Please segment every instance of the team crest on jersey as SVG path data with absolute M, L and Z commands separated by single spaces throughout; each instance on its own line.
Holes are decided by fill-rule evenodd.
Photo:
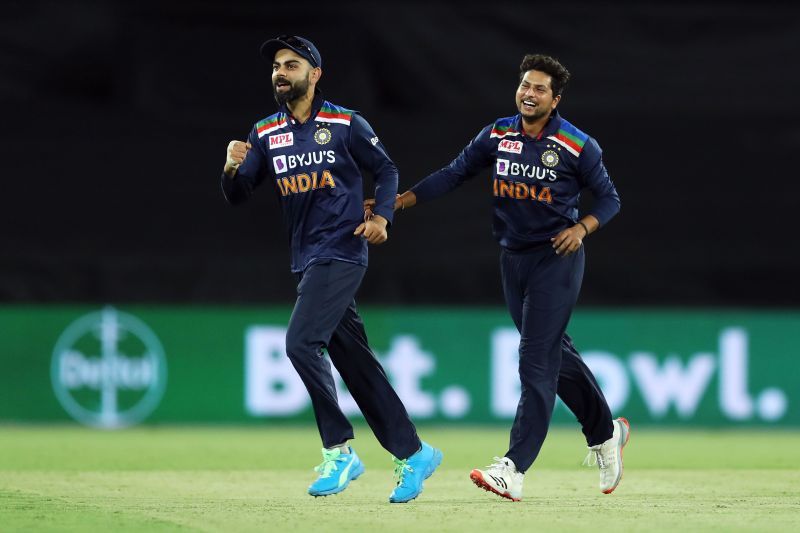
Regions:
M 293 132 L 288 132 L 269 136 L 269 149 L 275 149 L 294 145 L 293 144 Z
M 559 156 L 555 151 L 551 150 L 547 150 L 542 153 L 541 160 L 543 164 L 547 167 L 552 168 L 557 166 L 559 162 Z
M 314 139 L 318 144 L 322 145 L 326 144 L 331 141 L 332 135 L 329 129 L 323 127 L 316 130 L 314 135 Z
M 521 141 L 515 141 L 504 139 L 500 141 L 498 147 L 498 151 L 508 152 L 518 154 L 520 154 L 522 150 L 523 144 Z

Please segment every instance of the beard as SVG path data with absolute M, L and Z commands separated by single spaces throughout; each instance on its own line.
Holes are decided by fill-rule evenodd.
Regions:
M 309 76 L 304 80 L 299 80 L 293 83 L 290 82 L 290 88 L 284 92 L 278 92 L 276 84 L 273 84 L 273 91 L 276 102 L 280 105 L 283 105 L 296 100 L 306 95 L 309 87 Z
M 532 123 L 544 117 L 549 115 L 551 111 L 549 108 L 537 107 L 533 113 L 529 115 L 522 114 L 522 120 L 526 123 Z

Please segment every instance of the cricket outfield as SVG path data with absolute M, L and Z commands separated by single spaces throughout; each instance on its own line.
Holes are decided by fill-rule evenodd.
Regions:
M 440 429 L 434 426 L 420 427 L 421 437 L 444 451 L 444 464 L 427 482 L 419 499 L 407 504 L 389 504 L 387 499 L 393 485 L 391 461 L 365 427 L 358 427 L 354 445 L 368 470 L 341 495 L 314 499 L 304 492 L 315 475 L 311 468 L 321 460 L 316 429 L 306 426 L 268 426 L 263 428 L 201 427 L 150 427 L 108 432 L 68 426 L 0 426 L 0 530 L 5 531 L 312 531 L 595 531 L 599 528 L 612 528 L 616 531 L 785 531 L 800 528 L 800 470 L 795 457 L 800 445 L 800 432 L 755 430 L 675 431 L 637 428 L 633 419 L 631 440 L 625 451 L 625 475 L 619 487 L 611 496 L 599 493 L 597 469 L 580 466 L 586 450 L 578 429 L 552 429 L 535 467 L 526 475 L 523 501 L 515 504 L 478 489 L 468 479 L 470 468 L 485 466 L 505 450 L 507 430 L 500 426 Z

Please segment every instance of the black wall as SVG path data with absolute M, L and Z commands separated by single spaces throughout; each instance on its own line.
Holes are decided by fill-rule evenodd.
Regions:
M 519 61 L 526 51 L 555 54 L 574 74 L 559 108 L 565 117 L 598 140 L 623 202 L 621 214 L 587 241 L 587 267 L 581 305 L 800 305 L 798 234 L 800 127 L 800 8 L 776 4 L 556 4 L 537 2 L 436 3 L 310 3 L 236 2 L 63 2 L 5 2 L 0 9 L 0 223 L 0 302 L 62 302 L 282 303 L 293 300 L 294 280 L 288 272 L 288 251 L 273 192 L 266 187 L 246 206 L 231 208 L 224 201 L 217 184 L 229 139 L 244 137 L 255 121 L 274 112 L 267 67 L 257 55 L 261 41 L 284 32 L 309 36 L 321 50 L 324 64 L 322 89 L 329 100 L 361 111 L 372 124 L 401 170 L 401 191 L 451 160 L 479 129 L 497 117 L 513 115 Z M 484 175 L 443 199 L 398 215 L 387 244 L 371 250 L 371 267 L 361 290 L 361 302 L 393 304 L 456 303 L 501 304 L 496 247 L 490 232 L 490 192 Z

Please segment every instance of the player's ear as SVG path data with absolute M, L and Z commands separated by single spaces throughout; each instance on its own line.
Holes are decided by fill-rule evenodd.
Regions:
M 320 67 L 316 67 L 312 69 L 310 77 L 310 81 L 314 82 L 314 83 L 318 82 L 321 77 L 322 73 L 322 69 Z
M 552 109 L 555 109 L 560 101 L 561 97 L 561 95 L 557 95 L 559 96 L 555 96 L 553 100 Z

